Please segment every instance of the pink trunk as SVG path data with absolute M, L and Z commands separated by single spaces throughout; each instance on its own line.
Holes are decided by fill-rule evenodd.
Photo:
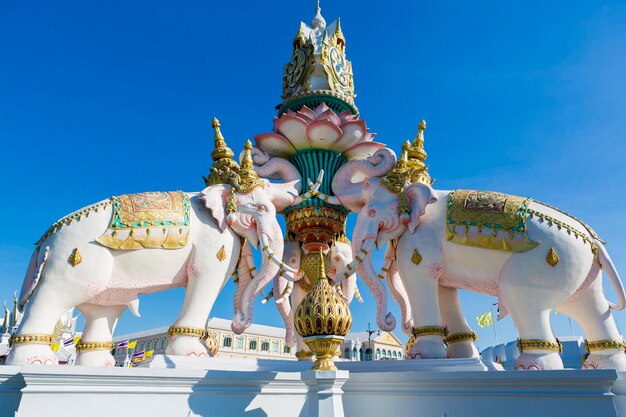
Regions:
M 232 330 L 237 334 L 241 334 L 252 322 L 253 318 L 253 309 L 255 299 L 262 290 L 272 279 L 277 273 L 279 268 L 277 264 L 269 260 L 264 253 L 263 263 L 257 275 L 245 288 L 241 300 L 241 311 L 235 315 L 231 325 Z M 264 232 L 268 237 L 270 249 L 276 258 L 282 258 L 283 250 L 283 244 L 282 231 L 277 222 L 272 222 L 272 230 L 259 230 L 259 235 Z
M 363 262 L 357 264 L 356 269 L 359 275 L 373 293 L 377 303 L 377 313 L 376 315 L 378 327 L 384 331 L 390 331 L 394 329 L 396 324 L 396 321 L 392 313 L 387 312 L 387 295 L 385 287 L 379 279 L 374 269 L 372 262 L 372 252 L 370 252 L 364 257 Z M 359 256 L 362 245 L 356 248 L 357 242 L 356 236 L 353 242 L 353 253 Z

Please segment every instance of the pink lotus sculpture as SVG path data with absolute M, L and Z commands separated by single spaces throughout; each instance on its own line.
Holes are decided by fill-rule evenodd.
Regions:
M 336 114 L 324 102 L 314 110 L 304 106 L 297 112 L 290 111 L 274 119 L 274 133 L 255 135 L 256 146 L 270 155 L 288 159 L 299 151 L 307 149 L 324 149 L 331 150 L 343 155 L 347 160 L 364 159 L 371 155 L 377 150 L 385 147 L 383 143 L 373 142 L 374 134 L 368 133 L 365 121 L 352 114 L 348 111 Z

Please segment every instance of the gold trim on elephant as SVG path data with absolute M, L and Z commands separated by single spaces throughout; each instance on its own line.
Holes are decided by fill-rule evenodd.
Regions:
M 188 195 L 180 191 L 175 192 L 150 192 L 124 195 L 111 198 L 113 206 L 113 215 L 107 231 L 95 241 L 109 248 L 121 250 L 129 250 L 147 248 L 156 248 L 177 249 L 186 245 L 189 237 L 190 213 L 190 203 Z
M 517 346 L 520 352 L 531 349 L 544 350 L 548 350 L 562 352 L 562 345 L 558 339 L 554 342 L 550 340 L 532 339 L 517 339 Z
M 463 245 L 514 252 L 525 252 L 535 247 L 540 243 L 529 240 L 527 235 L 526 218 L 528 206 L 532 200 L 528 198 L 514 196 L 493 192 L 466 190 L 455 190 L 448 195 L 446 234 L 449 241 Z M 468 230 L 473 226 L 478 230 L 472 233 Z
M 114 345 L 112 341 L 105 341 L 83 342 L 81 339 L 76 346 L 76 351 L 109 351 L 113 349 Z
M 9 345 L 30 344 L 39 344 L 50 345 L 52 342 L 52 334 L 19 334 L 12 336 L 9 340 Z
M 626 343 L 622 340 L 605 340 L 591 341 L 585 340 L 584 345 L 588 352 L 599 350 L 612 349 L 626 350 Z

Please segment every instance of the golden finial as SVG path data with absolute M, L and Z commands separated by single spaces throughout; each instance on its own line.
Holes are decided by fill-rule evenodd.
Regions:
M 337 22 L 334 34 L 335 39 L 341 41 L 342 47 L 345 47 L 345 38 L 341 28 L 340 22 L 340 18 L 337 18 Z
M 423 164 L 425 162 L 427 155 L 424 149 L 424 132 L 426 129 L 426 123 L 423 119 L 418 126 L 418 132 L 413 142 L 412 147 L 412 151 L 409 157 L 417 159 Z
M 218 119 L 214 117 L 212 122 L 212 126 L 214 130 L 214 149 L 211 154 L 213 164 L 208 178 L 203 177 L 207 186 L 218 184 L 226 184 L 231 182 L 239 167 L 237 163 L 232 159 L 234 155 L 233 151 L 228 147 L 220 129 L 220 123 Z
M 325 262 L 323 252 L 321 248 L 319 250 L 319 255 L 320 259 L 319 264 L 319 279 L 327 279 L 325 268 Z
M 244 146 L 244 155 L 241 161 L 241 165 L 239 169 L 239 179 L 237 187 L 239 192 L 247 193 L 251 191 L 256 187 L 261 185 L 262 183 L 257 174 L 254 168 L 252 157 L 252 145 L 249 139 L 247 140 Z

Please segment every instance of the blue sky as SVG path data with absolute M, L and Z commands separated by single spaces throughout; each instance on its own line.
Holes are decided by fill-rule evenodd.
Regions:
M 300 20 L 309 22 L 314 14 L 314 1 L 233 2 L 167 1 L 54 2 L 6 0 L 0 3 L 0 175 L 3 191 L 0 197 L 0 301 L 19 289 L 34 243 L 52 222 L 74 210 L 112 195 L 152 190 L 200 190 L 210 165 L 212 116 L 218 117 L 231 148 L 239 150 L 248 137 L 270 131 L 281 93 L 283 65 L 290 60 L 291 44 Z M 348 57 L 353 62 L 358 109 L 379 140 L 398 150 L 402 142 L 414 136 L 420 119 L 427 119 L 426 146 L 430 168 L 439 189 L 470 188 L 502 191 L 546 201 L 588 221 L 605 240 L 619 270 L 626 276 L 625 164 L 626 98 L 626 6 L 623 2 L 509 1 L 396 2 L 386 6 L 378 1 L 322 1 L 322 12 L 328 22 L 341 16 Z M 118 328 L 118 334 L 173 323 L 182 304 L 182 289 L 141 297 L 141 319 L 124 314 Z M 480 347 L 494 343 L 493 328 L 479 329 L 472 318 L 488 310 L 494 298 L 462 293 L 463 309 L 479 336 Z M 354 331 L 375 323 L 375 304 L 364 283 L 359 284 L 366 303 L 353 305 Z M 229 283 L 216 303 L 212 315 L 231 318 L 234 284 Z M 256 308 L 256 322 L 280 326 L 281 320 L 272 304 Z M 501 341 L 516 338 L 512 321 L 508 318 L 497 324 Z M 556 335 L 570 334 L 566 317 L 553 316 Z M 626 329 L 626 313 L 616 313 L 619 325 Z M 605 282 L 607 295 L 614 300 L 613 289 Z

